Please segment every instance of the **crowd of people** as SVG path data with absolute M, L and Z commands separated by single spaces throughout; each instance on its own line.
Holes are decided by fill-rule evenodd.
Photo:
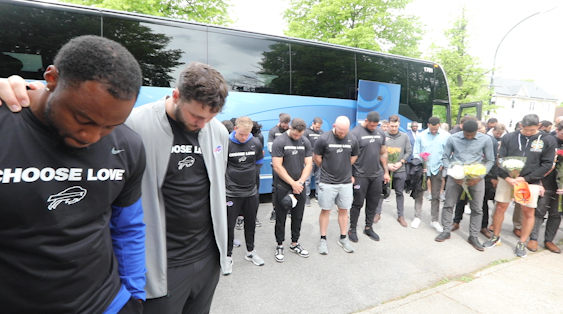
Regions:
M 45 73 L 46 85 L 27 83 L 19 76 L 0 80 L 0 129 L 5 136 L 0 138 L 0 175 L 3 218 L 0 222 L 0 290 L 4 311 L 30 313 L 208 313 L 221 272 L 225 276 L 233 272 L 234 229 L 244 229 L 246 260 L 260 267 L 266 263 L 254 246 L 259 202 L 259 173 L 266 149 L 271 153 L 273 174 L 271 222 L 275 223 L 273 260 L 284 262 L 286 223 L 290 218 L 289 251 L 307 259 L 310 253 L 299 242 L 304 209 L 314 198 L 320 207 L 318 254 L 327 255 L 332 242 L 348 253 L 354 253 L 353 243 L 359 242 L 358 225 L 362 207 L 365 212 L 365 226 L 359 228 L 368 240 L 381 241 L 373 226 L 380 220 L 385 197 L 394 189 L 398 224 L 407 229 L 407 216 L 412 215 L 411 228 L 420 228 L 423 198 L 430 199 L 431 217 L 429 225 L 437 231 L 436 242 L 447 241 L 458 228 L 467 202 L 471 209 L 468 243 L 479 252 L 499 244 L 503 218 L 517 188 L 525 188 L 527 196 L 515 204 L 514 233 L 520 238 L 514 253 L 521 258 L 538 249 L 539 231 L 547 214 L 544 247 L 557 254 L 561 251 L 553 242 L 561 220 L 559 174 L 555 169 L 557 149 L 563 147 L 563 116 L 551 124 L 534 114 L 524 116 L 513 133 L 493 119 L 485 123 L 467 115 L 452 130 L 437 117 L 430 117 L 423 132 L 416 121 L 405 134 L 399 130 L 400 116 L 392 115 L 383 121 L 374 110 L 350 131 L 351 121 L 343 115 L 337 118 L 327 132 L 322 130 L 323 119 L 317 116 L 309 126 L 305 120 L 282 113 L 265 142 L 258 123 L 245 116 L 221 123 L 214 117 L 223 109 L 229 88 L 220 72 L 205 64 L 191 63 L 181 73 L 171 95 L 133 110 L 143 79 L 136 59 L 120 44 L 97 36 L 79 36 L 63 46 Z M 454 166 L 480 164 L 483 171 L 467 179 L 453 175 Z M 500 161 L 513 156 L 527 157 L 519 173 L 508 172 Z M 339 235 L 328 235 L 329 215 L 335 205 L 338 212 Z M 405 194 L 413 197 L 413 212 L 408 210 Z M 489 200 L 496 203 L 490 224 Z M 479 232 L 488 239 L 480 243 Z

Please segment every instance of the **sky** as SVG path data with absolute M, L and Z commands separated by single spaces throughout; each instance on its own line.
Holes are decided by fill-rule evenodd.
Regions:
M 532 80 L 541 88 L 563 102 L 563 43 L 563 1 L 558 0 L 415 0 L 407 6 L 405 13 L 417 16 L 425 26 L 426 34 L 421 43 L 421 51 L 426 51 L 431 43 L 445 44 L 444 30 L 452 27 L 453 20 L 460 15 L 462 5 L 466 6 L 469 20 L 470 47 L 469 53 L 480 60 L 482 69 L 493 69 L 493 61 L 496 61 L 494 77 L 521 80 Z M 282 35 L 287 26 L 282 17 L 283 12 L 288 6 L 287 0 L 231 0 L 231 18 L 236 21 L 230 27 L 239 29 L 274 35 Z M 499 49 L 495 60 L 495 52 L 498 46 Z M 526 19 L 537 12 L 541 13 Z M 512 29 L 517 24 L 525 19 L 522 23 Z M 507 33 L 506 39 L 500 42 Z

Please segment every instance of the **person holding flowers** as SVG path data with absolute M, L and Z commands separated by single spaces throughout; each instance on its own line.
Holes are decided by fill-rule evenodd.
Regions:
M 499 159 L 508 159 L 512 156 L 526 157 L 525 163 L 517 177 L 511 176 L 500 163 L 499 178 L 495 198 L 497 204 L 493 219 L 493 237 L 482 245 L 490 249 L 501 242 L 500 233 L 506 210 L 514 195 L 513 187 L 526 182 L 530 191 L 530 196 L 526 203 L 521 205 L 523 216 L 521 235 L 514 252 L 516 256 L 521 257 L 527 256 L 525 244 L 533 228 L 535 220 L 534 213 L 537 206 L 539 196 L 544 194 L 541 185 L 541 179 L 552 170 L 554 164 L 556 143 L 553 137 L 539 131 L 539 117 L 535 114 L 527 114 L 520 123 L 520 129 L 503 137 L 498 155 Z
M 545 225 L 544 242 L 545 248 L 554 253 L 560 253 L 561 251 L 553 241 L 558 230 L 561 220 L 561 215 L 563 211 L 563 182 L 563 121 L 556 125 L 555 134 L 555 140 L 557 141 L 556 162 L 555 169 L 542 179 L 542 184 L 545 189 L 544 195 L 539 198 L 537 207 L 535 210 L 535 223 L 527 245 L 528 250 L 535 252 L 538 248 L 538 240 L 542 223 L 546 213 L 548 213 L 548 217 Z
M 446 183 L 446 198 L 442 212 L 442 217 L 441 221 L 444 229 L 445 230 L 434 239 L 438 242 L 442 242 L 450 238 L 450 233 L 452 229 L 453 219 L 453 210 L 463 191 L 469 199 L 471 211 L 470 226 L 468 242 L 476 249 L 480 251 L 484 251 L 483 245 L 478 241 L 478 234 L 481 228 L 482 216 L 482 207 L 485 191 L 484 177 L 490 171 L 494 164 L 495 158 L 493 150 L 493 144 L 489 137 L 484 134 L 477 132 L 478 128 L 478 123 L 473 120 L 466 120 L 461 127 L 463 131 L 451 135 L 447 141 L 442 157 L 444 168 L 448 169 L 448 176 L 450 176 Z
M 405 164 L 412 154 L 412 147 L 410 143 L 410 140 L 407 134 L 399 131 L 400 119 L 398 115 L 391 115 L 389 118 L 389 130 L 385 132 L 388 160 L 388 167 L 390 174 L 390 185 L 395 191 L 398 218 L 397 221 L 404 227 L 408 226 L 406 221 L 404 218 L 404 196 L 403 192 L 405 188 L 406 175 Z M 382 209 L 382 199 L 380 199 L 376 212 L 376 217 L 381 215 Z
M 427 128 L 417 136 L 413 150 L 413 165 L 425 164 L 423 171 L 430 180 L 431 184 L 431 226 L 440 233 L 444 230 L 438 221 L 439 217 L 440 195 L 443 168 L 442 163 L 442 155 L 446 142 L 450 135 L 449 133 L 440 128 L 440 119 L 437 117 L 431 117 L 428 121 Z M 421 215 L 424 193 L 417 193 L 415 199 L 415 217 L 411 224 L 411 228 L 418 228 L 421 222 Z M 426 179 L 425 177 L 419 185 L 425 185 Z M 423 156 L 427 156 L 427 161 L 423 162 Z M 423 186 L 423 190 L 426 188 Z

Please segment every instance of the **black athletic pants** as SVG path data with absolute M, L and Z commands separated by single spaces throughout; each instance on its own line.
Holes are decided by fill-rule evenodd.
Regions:
M 276 188 L 275 189 L 275 199 L 276 207 L 275 214 L 276 216 L 275 233 L 276 240 L 278 245 L 282 245 L 285 239 L 285 228 L 288 211 L 291 210 L 291 234 L 292 242 L 298 242 L 300 235 L 301 226 L 302 222 L 305 203 L 305 190 L 304 188 L 301 194 L 294 195 L 298 201 L 296 207 L 289 209 L 284 209 L 281 204 L 281 200 L 292 191 Z
M 247 251 L 250 252 L 254 250 L 255 228 L 255 222 L 258 206 L 258 199 L 255 195 L 247 197 L 227 197 L 227 208 L 228 230 L 228 245 L 227 256 L 231 256 L 233 247 L 234 233 L 235 226 L 238 215 L 242 213 L 245 218 L 244 223 L 244 229 Z
M 168 268 L 167 274 L 169 295 L 155 299 L 148 299 L 144 304 L 144 314 L 188 314 L 209 313 L 212 300 L 220 275 L 219 253 L 215 252 L 193 263 L 186 265 Z
M 379 201 L 382 196 L 382 188 L 383 182 L 382 177 L 366 178 L 368 177 L 355 177 L 355 181 L 353 185 L 353 192 L 354 198 L 350 212 L 350 229 L 356 229 L 361 209 L 364 204 L 364 199 L 366 204 L 365 208 L 366 218 L 366 228 L 371 228 Z

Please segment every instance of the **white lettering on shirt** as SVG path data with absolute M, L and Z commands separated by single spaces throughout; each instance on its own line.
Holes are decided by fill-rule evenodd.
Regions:
M 86 181 L 119 181 L 123 180 L 125 169 L 112 169 L 102 168 L 97 170 L 89 168 L 85 171 L 81 168 L 59 168 L 55 169 L 50 167 L 46 167 L 41 169 L 34 167 L 27 168 L 6 168 L 0 171 L 0 180 L 2 184 L 24 182 L 29 183 L 37 181 L 49 182 L 54 180 L 59 182 L 66 181 L 83 181 L 83 173 L 86 173 Z

